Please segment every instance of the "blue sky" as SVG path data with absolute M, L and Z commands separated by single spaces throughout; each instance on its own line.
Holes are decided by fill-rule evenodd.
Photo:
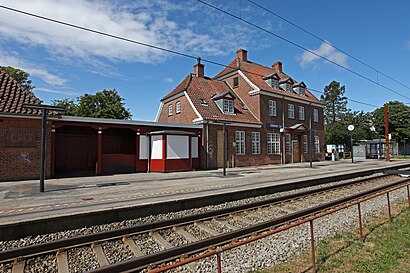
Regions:
M 104 1 L 0 0 L 0 5 L 14 8 L 74 24 L 215 61 L 227 65 L 235 56 L 237 48 L 247 48 L 249 60 L 269 66 L 278 60 L 283 61 L 283 71 L 299 81 L 304 81 L 310 88 L 321 90 L 334 79 L 346 86 L 346 95 L 352 99 L 380 106 L 387 101 L 397 100 L 409 103 L 407 99 L 386 90 L 272 36 L 209 8 L 195 0 L 175 1 Z M 36 88 L 34 93 L 47 104 L 56 99 L 75 98 L 82 94 L 115 88 L 124 99 L 135 120 L 154 120 L 160 99 L 169 92 L 189 73 L 193 71 L 194 60 L 48 22 L 0 9 L 0 66 L 14 66 L 29 72 Z M 303 27 L 352 55 L 409 86 L 410 56 L 409 1 L 330 1 L 273 1 L 253 0 L 258 3 Z M 390 80 L 321 42 L 262 10 L 246 0 L 204 0 L 318 53 L 406 96 L 410 97 L 410 90 Z M 212 77 L 223 68 L 205 62 L 205 74 Z M 375 108 L 351 102 L 348 106 L 354 110 L 370 111 Z

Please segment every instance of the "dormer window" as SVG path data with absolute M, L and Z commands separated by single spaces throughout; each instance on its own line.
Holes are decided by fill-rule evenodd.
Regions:
M 223 99 L 223 112 L 229 114 L 233 114 L 234 112 L 234 103 L 232 99 Z
M 263 77 L 262 78 L 271 88 L 276 90 L 279 89 L 279 83 L 280 77 L 276 74 L 278 73 L 274 73 Z
M 299 87 L 299 94 L 303 96 L 305 96 L 305 88 L 303 87 Z
M 302 96 L 305 96 L 306 86 L 304 83 L 305 82 L 299 82 L 301 83 L 296 83 L 293 85 L 294 91 L 298 94 Z
M 291 84 L 287 83 L 285 85 L 285 91 L 289 93 L 292 93 L 292 89 Z

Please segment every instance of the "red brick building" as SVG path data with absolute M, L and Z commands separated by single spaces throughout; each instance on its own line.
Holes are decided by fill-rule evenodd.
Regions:
M 142 121 L 120 120 L 77 117 L 62 116 L 57 113 L 49 113 L 46 131 L 46 177 L 63 177 L 153 171 L 162 172 L 201 169 L 201 138 L 202 126 L 190 124 L 173 124 Z M 40 178 L 40 164 L 41 111 L 23 108 L 23 103 L 42 104 L 42 101 L 8 75 L 0 67 L 0 181 Z
M 323 158 L 324 125 L 323 116 L 323 104 L 311 93 L 303 82 L 298 82 L 283 71 L 281 62 L 277 62 L 268 67 L 248 61 L 247 50 L 239 49 L 236 53 L 236 58 L 224 69 L 212 78 L 206 77 L 204 71 L 204 65 L 199 62 L 194 66 L 194 73 L 189 74 L 179 85 L 162 99 L 156 118 L 157 122 L 178 123 L 191 123 L 203 125 L 203 144 L 204 156 L 202 157 L 204 168 L 214 168 L 223 166 L 223 142 L 222 123 L 227 123 L 227 166 L 242 166 L 309 161 L 309 152 L 312 145 L 312 160 L 319 160 Z

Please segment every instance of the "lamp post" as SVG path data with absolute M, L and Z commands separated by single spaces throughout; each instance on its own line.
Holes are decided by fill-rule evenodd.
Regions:
M 354 163 L 353 152 L 353 138 L 352 138 L 354 127 L 355 129 L 354 124 L 353 126 L 352 124 L 348 126 L 348 130 L 350 133 L 351 150 L 351 157 L 352 163 Z

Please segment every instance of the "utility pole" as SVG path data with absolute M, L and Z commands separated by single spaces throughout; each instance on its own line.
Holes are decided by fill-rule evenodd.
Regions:
M 386 161 L 390 161 L 390 157 L 389 140 L 389 111 L 388 106 L 386 103 L 384 106 L 384 112 L 385 130 L 385 136 L 386 154 Z

